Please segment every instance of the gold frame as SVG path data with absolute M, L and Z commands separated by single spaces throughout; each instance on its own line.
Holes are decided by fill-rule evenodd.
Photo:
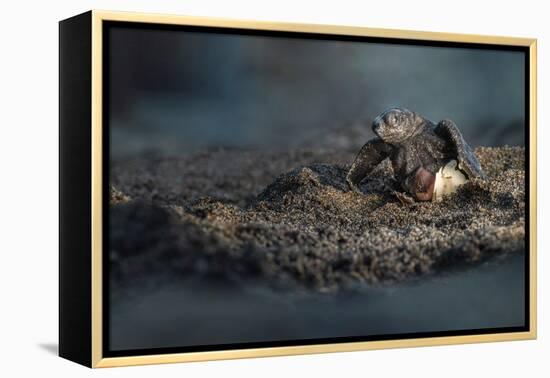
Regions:
M 329 25 L 285 23 L 154 14 L 102 11 L 93 10 L 92 15 L 92 262 L 92 367 L 106 367 L 243 358 L 368 350 L 390 348 L 427 346 L 536 339 L 536 186 L 536 53 L 537 39 L 494 36 L 443 33 Z M 341 343 L 215 351 L 103 358 L 102 351 L 102 181 L 102 21 L 119 21 L 179 25 L 212 26 L 234 28 L 279 31 L 289 31 L 327 34 L 395 38 L 419 40 L 522 46 L 529 48 L 530 65 L 529 69 L 530 99 L 529 109 L 530 139 L 530 235 L 530 268 L 530 327 L 530 331 L 490 334 L 406 339 L 396 340 Z

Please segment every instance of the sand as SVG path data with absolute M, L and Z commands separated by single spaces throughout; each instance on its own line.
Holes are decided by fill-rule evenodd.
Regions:
M 524 149 L 519 147 L 479 147 L 475 151 L 489 180 L 471 180 L 456 193 L 437 203 L 426 202 L 403 205 L 391 192 L 396 188 L 389 163 L 382 164 L 361 186 L 362 194 L 349 191 L 343 179 L 356 150 L 348 148 L 311 147 L 282 152 L 235 149 L 218 149 L 173 157 L 145 156 L 112 163 L 109 231 L 110 249 L 109 255 L 113 284 L 122 285 L 168 273 L 184 278 L 201 277 L 225 283 L 236 283 L 256 280 L 284 290 L 288 287 L 325 292 L 331 292 L 356 285 L 390 285 L 503 258 L 512 254 L 523 254 L 525 249 L 525 194 Z

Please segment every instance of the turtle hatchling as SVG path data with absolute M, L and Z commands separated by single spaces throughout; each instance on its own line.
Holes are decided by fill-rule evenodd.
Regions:
M 351 189 L 360 193 L 359 185 L 384 159 L 390 158 L 395 178 L 404 192 L 394 192 L 402 203 L 411 203 L 415 201 L 440 201 L 445 194 L 451 193 L 468 180 L 474 178 L 486 178 L 471 147 L 467 144 L 455 123 L 450 120 L 443 120 L 436 124 L 414 112 L 403 108 L 395 107 L 386 110 L 374 119 L 372 128 L 377 137 L 370 140 L 362 147 L 347 174 L 346 180 Z

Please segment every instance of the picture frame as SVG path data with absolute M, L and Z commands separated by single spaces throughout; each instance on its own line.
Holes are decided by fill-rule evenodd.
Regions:
M 59 82 L 60 172 L 59 297 L 59 356 L 91 368 L 195 361 L 367 350 L 376 349 L 519 340 L 536 339 L 536 217 L 537 204 L 536 181 L 536 39 L 383 29 L 361 27 L 252 21 L 169 15 L 103 11 L 93 10 L 60 22 Z M 161 30 L 165 33 L 211 32 L 215 35 L 232 35 L 313 40 L 319 43 L 329 40 L 385 44 L 400 46 L 506 51 L 522 54 L 524 67 L 524 114 L 525 184 L 525 248 L 522 255 L 524 266 L 524 320 L 521 326 L 407 333 L 358 335 L 289 340 L 219 343 L 182 347 L 146 347 L 134 350 L 110 350 L 109 342 L 112 318 L 109 310 L 110 286 L 108 246 L 112 241 L 109 237 L 109 172 L 115 139 L 109 132 L 110 113 L 113 107 L 109 99 L 114 72 L 109 72 L 111 52 L 121 50 L 109 50 L 109 28 L 122 25 L 130 29 L 143 27 L 142 31 Z

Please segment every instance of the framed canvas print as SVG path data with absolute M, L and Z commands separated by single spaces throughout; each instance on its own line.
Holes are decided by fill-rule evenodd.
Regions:
M 90 367 L 99 367 L 525 339 L 536 338 L 536 41 L 531 39 L 392 30 L 322 25 L 276 23 L 178 16 L 91 11 L 60 22 L 60 356 Z

